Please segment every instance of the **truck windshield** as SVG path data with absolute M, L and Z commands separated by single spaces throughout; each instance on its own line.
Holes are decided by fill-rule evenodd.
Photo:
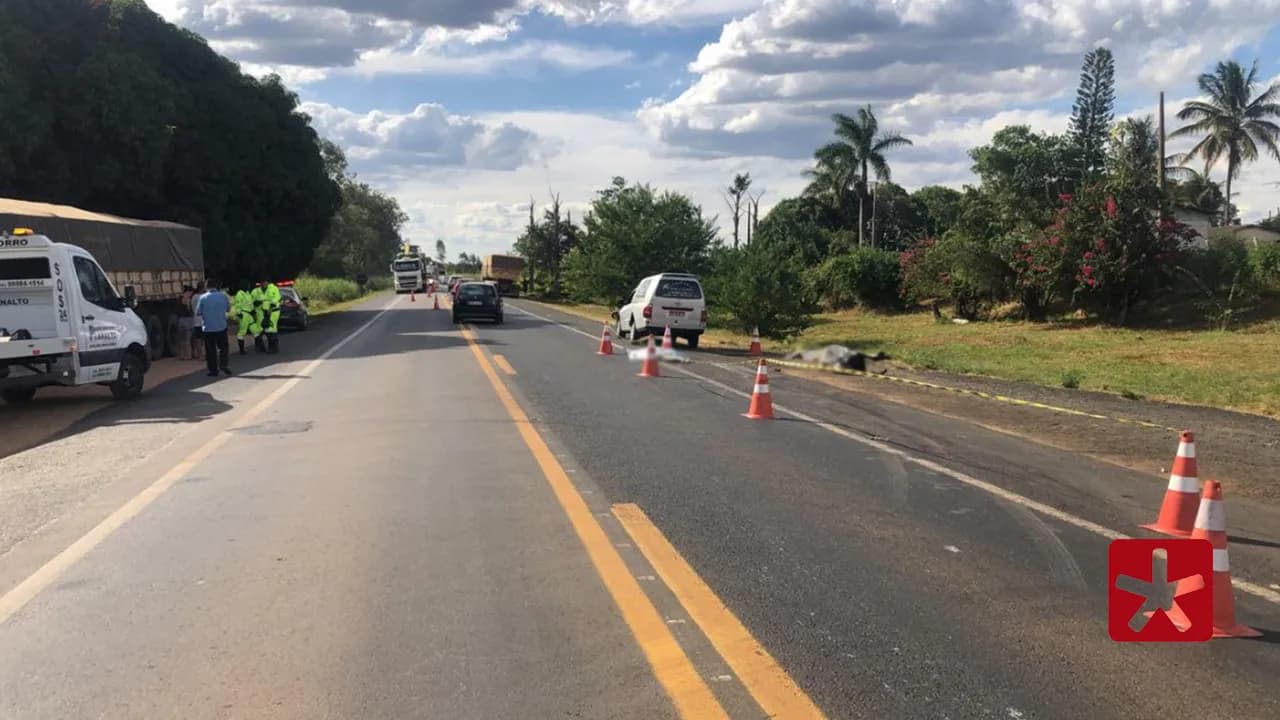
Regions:
M 40 279 L 47 279 L 51 278 L 50 266 L 47 257 L 36 257 L 32 258 L 14 258 L 0 260 L 0 281 L 13 280 Z
M 396 271 L 415 271 L 420 269 L 419 261 L 406 260 L 408 261 L 396 261 L 393 266 Z

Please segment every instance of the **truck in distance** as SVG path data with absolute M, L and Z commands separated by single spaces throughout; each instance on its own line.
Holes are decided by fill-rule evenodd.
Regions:
M 519 281 L 526 264 L 525 258 L 515 256 L 491 254 L 484 257 L 482 261 L 481 280 L 495 282 L 500 295 L 514 297 L 519 297 Z

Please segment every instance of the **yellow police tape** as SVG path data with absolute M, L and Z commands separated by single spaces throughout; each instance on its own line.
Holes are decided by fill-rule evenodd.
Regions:
M 778 366 L 863 377 L 929 388 L 959 394 L 972 396 L 994 401 L 1034 408 L 1065 414 L 1175 432 L 1180 432 L 1179 428 L 1174 428 L 1146 421 L 1103 415 L 981 391 L 952 387 L 924 381 L 808 363 L 804 363 L 787 360 L 771 360 L 770 363 Z

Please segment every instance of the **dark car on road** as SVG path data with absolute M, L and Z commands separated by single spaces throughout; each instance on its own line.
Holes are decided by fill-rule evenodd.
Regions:
M 299 330 L 306 330 L 309 324 L 309 313 L 305 303 L 307 299 L 301 296 L 293 286 L 279 287 L 281 295 L 281 313 L 279 323 L 281 327 L 287 327 Z
M 494 285 L 483 282 L 462 282 L 457 286 L 453 303 L 452 320 L 457 323 L 466 318 L 477 318 L 488 319 L 497 324 L 503 323 L 503 302 Z

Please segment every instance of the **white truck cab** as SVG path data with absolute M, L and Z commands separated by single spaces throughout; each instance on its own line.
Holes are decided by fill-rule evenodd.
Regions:
M 421 257 L 414 255 L 400 255 L 394 259 L 390 268 L 393 275 L 394 288 L 397 294 L 412 292 L 426 293 L 427 287 L 426 274 Z
M 115 398 L 124 399 L 140 395 L 149 362 L 146 325 L 133 310 L 133 287 L 126 287 L 126 296 L 121 298 L 93 256 L 78 246 L 50 241 L 48 237 L 20 228 L 11 233 L 0 232 L 0 397 L 11 404 L 30 401 L 39 387 L 51 385 L 75 386 L 92 383 L 108 386 Z

